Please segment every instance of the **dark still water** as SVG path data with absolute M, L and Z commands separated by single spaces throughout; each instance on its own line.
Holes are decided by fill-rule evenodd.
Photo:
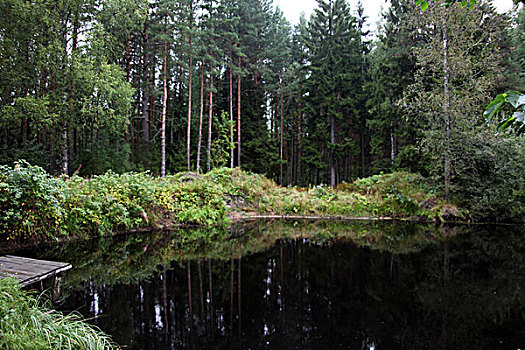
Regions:
M 60 308 L 65 311 L 78 311 L 128 349 L 480 349 L 525 349 L 525 244 L 523 227 L 439 228 L 401 224 L 353 223 L 294 223 L 262 222 L 233 228 L 231 232 L 182 231 L 173 233 L 142 234 L 62 247 L 32 254 L 42 257 L 68 260 L 76 267 L 65 277 Z M 183 245 L 180 236 L 190 236 Z

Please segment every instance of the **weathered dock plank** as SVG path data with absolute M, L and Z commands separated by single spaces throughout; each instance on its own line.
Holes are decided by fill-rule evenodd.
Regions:
M 22 286 L 26 286 L 60 274 L 72 268 L 71 264 L 65 263 L 34 259 L 19 257 L 7 255 L 8 256 L 0 256 L 0 276 L 9 277 L 13 277 L 19 280 L 19 281 Z

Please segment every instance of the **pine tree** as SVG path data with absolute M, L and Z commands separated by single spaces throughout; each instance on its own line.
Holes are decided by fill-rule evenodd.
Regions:
M 346 129 L 347 135 L 355 134 L 357 111 L 358 95 L 361 88 L 361 75 L 362 61 L 360 36 L 357 30 L 355 18 L 350 15 L 349 7 L 343 0 L 331 0 L 329 1 L 318 1 L 318 6 L 309 24 L 309 32 L 306 41 L 309 50 L 310 76 L 306 82 L 308 97 L 309 128 L 311 128 L 309 140 L 315 161 L 311 165 L 320 167 L 322 158 L 327 158 L 329 162 L 329 181 L 332 186 L 336 186 L 338 171 L 336 164 L 341 155 L 351 150 L 354 141 L 338 135 L 338 130 Z M 322 147 L 323 140 L 328 141 L 329 147 Z M 321 141 L 321 145 L 315 146 L 311 143 L 313 139 L 315 143 Z

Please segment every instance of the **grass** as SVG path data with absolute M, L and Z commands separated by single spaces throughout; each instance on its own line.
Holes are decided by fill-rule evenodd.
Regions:
M 11 350 L 68 349 L 99 350 L 115 348 L 109 337 L 86 323 L 79 317 L 75 315 L 65 315 L 47 308 L 42 301 L 31 294 L 21 289 L 17 281 L 13 279 L 3 278 L 0 282 L 0 348 Z

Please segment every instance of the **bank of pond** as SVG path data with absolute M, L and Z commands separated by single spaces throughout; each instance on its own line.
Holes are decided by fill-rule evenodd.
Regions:
M 525 247 L 523 226 L 473 226 L 423 225 L 410 222 L 358 222 L 354 221 L 259 220 L 223 226 L 178 229 L 111 236 L 15 251 L 16 255 L 71 263 L 74 267 L 64 278 L 61 297 L 54 308 L 66 314 L 77 311 L 89 324 L 112 337 L 101 348 L 121 346 L 127 349 L 184 348 L 192 349 L 289 348 L 316 349 L 320 348 L 431 349 L 439 348 L 462 349 L 480 348 L 516 349 L 525 346 L 525 310 L 522 287 L 525 280 Z
M 19 161 L 12 167 L 0 165 L 0 209 L 3 214 L 0 220 L 0 246 L 13 246 L 51 241 L 62 241 L 77 238 L 98 237 L 143 228 L 168 228 L 180 225 L 210 226 L 262 216 L 291 216 L 298 217 L 399 219 L 432 222 L 440 222 L 450 220 L 468 220 L 468 211 L 461 209 L 439 197 L 424 178 L 419 175 L 402 172 L 374 176 L 332 188 L 328 186 L 316 186 L 305 188 L 283 188 L 261 175 L 248 173 L 239 169 L 218 168 L 206 174 L 182 173 L 162 178 L 155 177 L 145 172 L 120 174 L 109 172 L 103 175 L 84 178 L 77 176 L 57 178 L 49 175 L 41 168 Z

